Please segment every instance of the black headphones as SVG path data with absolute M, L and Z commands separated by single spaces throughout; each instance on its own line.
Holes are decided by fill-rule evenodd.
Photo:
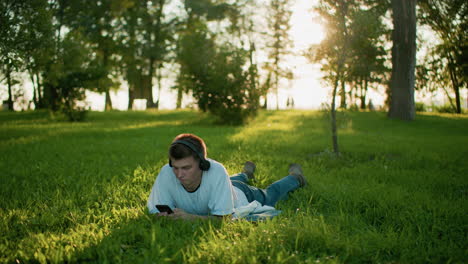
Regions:
M 197 149 L 195 145 L 188 141 L 184 140 L 177 140 L 170 145 L 172 146 L 176 144 L 181 144 L 187 147 L 193 151 L 199 158 L 200 159 L 199 168 L 204 171 L 208 171 L 211 165 L 209 161 L 205 159 L 204 154 L 197 150 Z M 169 158 L 169 164 L 172 168 L 171 160 Z

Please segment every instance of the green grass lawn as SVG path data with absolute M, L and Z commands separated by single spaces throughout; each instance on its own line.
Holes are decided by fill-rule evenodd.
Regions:
M 413 123 L 387 119 L 384 113 L 346 113 L 339 131 L 339 141 L 343 156 L 337 160 L 330 153 L 330 137 L 322 113 L 313 111 L 263 111 L 253 122 L 243 127 L 212 125 L 211 117 L 189 111 L 132 112 L 91 113 L 85 123 L 70 123 L 53 120 L 44 112 L 0 113 L 0 263 L 40 262 L 157 263 L 364 263 L 468 263 L 468 205 L 467 201 L 468 179 L 468 116 L 419 114 Z M 208 156 L 223 163 L 231 174 L 238 173 L 247 159 L 257 163 L 256 185 L 263 187 L 287 174 L 288 163 L 295 162 L 302 164 L 309 185 L 297 191 L 277 206 L 284 213 L 270 221 L 255 223 L 243 221 L 234 222 L 206 221 L 185 222 L 156 219 L 146 212 L 146 201 L 158 171 L 167 161 L 167 148 L 173 137 L 182 132 L 196 133 L 207 141 Z

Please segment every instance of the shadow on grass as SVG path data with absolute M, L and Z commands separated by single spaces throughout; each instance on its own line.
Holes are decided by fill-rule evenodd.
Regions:
M 202 220 L 194 221 L 172 220 L 163 217 L 159 218 L 153 215 L 143 213 L 138 218 L 123 222 L 116 226 L 96 245 L 88 247 L 81 251 L 76 252 L 71 258 L 72 261 L 81 262 L 110 263 L 160 263 L 164 262 L 175 263 L 185 263 L 184 252 L 188 250 L 193 246 L 197 244 L 206 232 L 214 230 L 220 229 L 224 223 L 220 220 Z
M 11 122 L 21 122 L 25 121 L 30 122 L 37 121 L 35 122 L 43 121 L 47 121 L 49 118 L 49 112 L 45 110 L 35 110 L 37 111 L 16 112 L 14 112 L 0 111 L 0 123 Z

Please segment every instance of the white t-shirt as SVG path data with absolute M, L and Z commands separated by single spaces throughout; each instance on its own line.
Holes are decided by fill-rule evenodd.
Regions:
M 201 183 L 199 187 L 196 191 L 191 193 L 186 191 L 182 185 L 177 179 L 171 167 L 167 164 L 162 168 L 156 179 L 147 203 L 148 208 L 150 213 L 159 213 L 155 206 L 157 204 L 165 204 L 172 208 L 180 208 L 190 214 L 203 215 L 229 215 L 234 212 L 234 208 L 248 204 L 247 199 L 242 191 L 232 186 L 232 185 L 226 170 L 223 165 L 216 161 L 208 159 L 211 165 L 209 171 L 203 171 Z

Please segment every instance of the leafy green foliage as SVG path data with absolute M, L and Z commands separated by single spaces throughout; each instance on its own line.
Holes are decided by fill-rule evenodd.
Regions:
M 52 109 L 61 111 L 68 117 L 70 121 L 81 121 L 84 117 L 85 106 L 78 103 L 85 100 L 85 89 L 92 89 L 98 85 L 96 84 L 106 76 L 105 68 L 100 67 L 92 60 L 91 51 L 84 41 L 82 35 L 78 32 L 74 32 L 68 34 L 61 44 L 62 47 L 57 55 L 58 57 L 56 63 L 50 66 L 45 85 L 54 96 L 50 96 Z
M 322 0 L 315 8 L 327 30 L 326 38 L 320 44 L 312 45 L 306 55 L 312 62 L 320 63 L 325 74 L 324 79 L 333 86 L 341 83 L 340 95 L 341 101 L 340 107 L 347 108 L 347 97 L 353 101 L 358 98 L 361 102 L 360 109 L 367 109 L 366 103 L 368 90 L 386 84 L 385 75 L 388 70 L 384 65 L 386 59 L 386 51 L 384 47 L 384 36 L 388 32 L 381 18 L 387 9 L 372 2 L 356 0 L 352 1 L 336 1 Z
M 451 105 L 443 105 L 441 106 L 435 106 L 433 107 L 436 112 L 441 113 L 457 113 L 457 109 L 455 108 Z
M 426 105 L 424 103 L 420 102 L 416 102 L 415 105 L 415 110 L 418 112 L 425 112 L 427 109 Z
M 133 99 L 143 98 L 147 100 L 147 108 L 157 107 L 154 101 L 153 93 L 154 77 L 159 78 L 157 71 L 165 63 L 172 62 L 169 56 L 170 50 L 170 46 L 174 44 L 173 31 L 173 27 L 174 21 L 168 21 L 164 9 L 171 2 L 166 0 L 159 0 L 157 1 L 129 1 L 127 10 L 122 7 L 125 11 L 115 22 L 120 30 L 115 31 L 119 51 L 118 55 L 122 56 L 122 60 L 120 65 L 123 76 L 128 82 L 129 86 L 129 103 L 128 108 L 131 109 L 133 104 Z M 115 1 L 108 1 L 112 7 Z
M 248 61 L 251 54 L 242 47 L 226 42 L 219 43 L 216 39 L 216 34 L 209 29 L 207 22 L 208 16 L 200 11 L 194 11 L 195 5 L 186 3 L 186 7 L 189 12 L 185 27 L 180 34 L 177 50 L 177 59 L 181 67 L 177 82 L 178 89 L 193 95 L 200 110 L 210 112 L 222 123 L 236 125 L 246 123 L 250 117 L 255 116 L 258 108 L 260 94 L 255 81 L 257 74 L 255 65 Z
M 328 151 L 321 113 L 310 111 L 261 112 L 251 125 L 241 127 L 211 126 L 211 117 L 188 111 L 126 112 L 90 113 L 87 122 L 75 123 L 51 121 L 46 112 L 0 113 L 0 252 L 0 262 L 28 262 L 51 263 L 67 262 L 126 263 L 317 263 L 425 263 L 466 262 L 466 204 L 468 184 L 467 180 L 466 147 L 468 120 L 465 115 L 420 115 L 411 123 L 387 119 L 382 112 L 349 112 L 349 123 L 341 129 L 342 157 L 337 158 Z M 255 223 L 241 221 L 235 222 L 201 221 L 189 222 L 160 220 L 146 213 L 146 201 L 158 171 L 167 161 L 167 146 L 176 134 L 189 131 L 199 135 L 207 141 L 209 156 L 223 163 L 231 174 L 241 171 L 244 160 L 252 160 L 258 164 L 255 185 L 263 187 L 285 175 L 290 162 L 302 163 L 309 184 L 278 204 L 282 214 L 270 221 Z
M 222 47 L 225 49 L 219 51 L 213 50 L 209 51 L 211 57 L 203 57 L 209 61 L 203 64 L 198 64 L 196 59 L 191 61 L 192 78 L 190 79 L 191 91 L 199 107 L 203 111 L 208 111 L 218 118 L 221 123 L 238 125 L 246 122 L 248 118 L 254 116 L 258 108 L 259 94 L 250 86 L 249 77 L 249 72 L 242 69 L 245 62 L 246 56 L 244 51 L 233 47 L 229 51 L 227 47 Z M 206 52 L 197 55 L 197 57 L 203 56 Z M 204 49 L 204 45 L 199 49 Z
M 456 109 L 457 113 L 462 113 L 460 90 L 468 88 L 468 67 L 466 62 L 468 55 L 468 40 L 466 34 L 466 28 L 468 25 L 468 20 L 467 16 L 468 10 L 468 5 L 466 1 L 458 0 L 446 0 L 442 1 L 422 0 L 418 2 L 421 9 L 419 17 L 422 24 L 429 25 L 437 34 L 441 42 L 431 49 L 421 67 L 420 74 L 419 88 L 424 88 L 430 90 L 434 90 L 434 85 L 444 89 L 451 103 Z M 445 87 L 451 87 L 455 95 L 455 103 L 453 103 Z
M 50 13 L 45 7 L 47 6 L 46 1 L 40 0 L 24 1 L 20 2 L 10 0 L 0 1 L 0 39 L 2 39 L 0 46 L 0 83 L 5 82 L 8 88 L 8 99 L 9 109 L 13 111 L 13 103 L 16 99 L 12 91 L 12 86 L 21 79 L 15 75 L 26 70 L 33 76 L 37 77 L 39 68 L 45 64 L 46 59 L 50 54 L 52 45 L 50 36 L 52 32 L 52 27 L 48 18 L 50 18 Z M 35 102 L 39 104 L 37 97 L 34 97 Z

